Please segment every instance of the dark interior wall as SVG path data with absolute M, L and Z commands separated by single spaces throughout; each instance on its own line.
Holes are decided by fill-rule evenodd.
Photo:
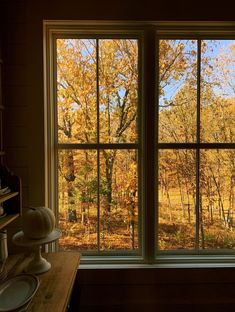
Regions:
M 150 268 L 146 269 L 134 269 L 82 270 L 78 270 L 77 283 L 74 294 L 74 309 L 71 311 L 88 312 L 191 312 L 230 312 L 235 311 L 234 283 L 235 273 L 235 269 L 215 269 L 197 268 L 159 269 Z
M 56 0 L 0 0 L 0 7 L 2 26 L 4 71 L 3 76 L 3 104 L 5 105 L 4 144 L 6 152 L 6 161 L 9 167 L 22 178 L 23 190 L 23 210 L 30 205 L 44 205 L 44 147 L 43 68 L 43 34 L 42 23 L 43 19 L 83 19 L 132 20 L 213 21 L 234 20 L 234 13 L 228 2 L 224 1 L 218 5 L 213 1 L 170 1 L 164 0 L 158 1 L 116 0 L 91 0 L 87 1 L 75 0 L 60 1 Z M 161 270 L 157 269 L 145 270 L 120 270 L 80 270 L 78 276 L 78 284 L 75 290 L 75 299 L 80 298 L 80 302 L 76 302 L 76 311 L 79 304 L 80 311 L 144 311 L 148 312 L 155 311 L 218 311 L 225 312 L 234 310 L 234 286 L 235 274 L 234 269 L 201 270 Z M 12 233 L 18 229 L 20 225 L 18 221 L 8 229 Z

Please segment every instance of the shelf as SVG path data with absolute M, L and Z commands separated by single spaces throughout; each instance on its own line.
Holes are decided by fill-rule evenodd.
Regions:
M 27 309 L 28 312 L 40 312 L 51 311 L 64 312 L 68 311 L 68 308 L 72 294 L 73 287 L 76 280 L 76 276 L 79 268 L 80 256 L 79 252 L 69 252 L 48 253 L 42 255 L 51 263 L 51 269 L 46 273 L 40 275 L 40 282 L 39 287 L 36 293 L 33 297 Z M 6 275 L 11 276 L 15 276 L 23 273 L 33 258 L 32 254 L 21 253 L 17 254 L 11 255 L 7 259 L 5 267 Z
M 18 192 L 12 192 L 2 195 L 0 195 L 0 203 L 4 202 L 5 201 L 18 195 L 20 193 Z
M 20 214 L 18 213 L 16 214 L 6 215 L 5 217 L 1 218 L 0 219 L 0 229 L 4 228 L 6 226 L 20 216 Z
M 5 158 L 5 154 L 3 140 L 4 134 L 3 136 L 4 125 L 3 127 L 4 121 L 7 125 L 7 120 L 4 120 L 4 116 L 3 109 L 4 111 L 2 88 L 3 79 L 2 74 L 2 68 L 3 60 L 0 46 L 0 178 L 1 184 L 0 182 L 2 188 L 8 187 L 11 192 L 3 194 L 3 189 L 0 198 L 0 206 L 3 206 L 4 212 L 4 216 L 0 217 L 0 229 L 8 225 L 18 217 L 22 214 L 22 200 L 21 196 L 22 194 L 22 190 L 21 179 L 11 171 L 5 163 L 6 159 Z

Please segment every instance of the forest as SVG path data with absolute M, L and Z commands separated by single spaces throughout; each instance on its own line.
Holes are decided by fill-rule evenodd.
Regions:
M 142 206 L 141 202 L 140 147 L 140 127 L 139 123 L 142 101 L 140 94 L 140 56 L 138 39 L 123 38 L 113 39 L 56 39 L 57 105 L 58 185 L 59 225 L 63 234 L 59 242 L 61 249 L 92 251 L 138 250 L 139 246 L 139 226 Z M 155 103 L 157 110 L 156 131 L 158 135 L 156 146 L 156 156 L 158 165 L 155 184 L 157 201 L 156 207 L 157 241 L 157 248 L 161 250 L 232 249 L 235 245 L 234 219 L 235 199 L 235 96 L 235 40 L 160 39 L 156 72 L 158 84 L 158 92 Z

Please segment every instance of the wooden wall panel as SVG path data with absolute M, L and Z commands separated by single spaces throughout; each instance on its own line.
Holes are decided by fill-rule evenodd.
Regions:
M 78 270 L 77 282 L 73 295 L 74 311 L 85 312 L 95 312 L 99 311 L 106 312 L 115 311 L 126 312 L 135 311 L 158 312 L 179 311 L 183 312 L 200 311 L 215 311 L 226 312 L 235 310 L 235 269 L 231 268 L 223 269 L 219 268 L 215 269 L 137 269 L 97 270 Z

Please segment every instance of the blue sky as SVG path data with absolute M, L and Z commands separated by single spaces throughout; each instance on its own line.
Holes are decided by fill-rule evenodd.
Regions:
M 213 67 L 216 58 L 224 51 L 229 51 L 229 47 L 231 44 L 235 44 L 235 40 L 204 40 L 207 44 L 207 49 L 205 53 L 203 53 L 202 57 L 208 57 L 209 61 Z M 178 91 L 182 85 L 183 85 L 185 80 L 185 76 L 183 76 L 181 80 L 175 81 L 177 80 L 172 80 L 170 84 L 164 88 L 165 94 L 164 96 L 160 97 L 159 101 L 161 106 L 162 104 L 163 106 L 164 98 L 168 101 L 171 101 L 174 96 Z M 185 51 L 186 53 L 191 51 L 192 49 L 192 43 L 190 42 L 187 48 L 187 46 L 186 45 Z M 231 91 L 223 85 L 223 89 L 224 93 L 231 94 Z M 221 94 L 221 90 L 219 88 L 215 88 L 215 91 L 218 95 Z M 232 76 L 235 76 L 235 64 L 234 61 L 231 65 L 234 69 L 234 75 Z M 198 49 L 196 47 L 197 43 L 195 41 L 195 45 L 193 47 L 194 50 Z M 186 44 L 187 40 L 182 40 L 180 41 Z M 215 66 L 214 72 L 215 74 L 216 72 L 216 68 Z M 218 75 L 220 73 L 218 72 L 217 72 Z M 234 54 L 234 58 L 235 60 L 235 56 Z M 235 85 L 235 80 L 234 83 Z

